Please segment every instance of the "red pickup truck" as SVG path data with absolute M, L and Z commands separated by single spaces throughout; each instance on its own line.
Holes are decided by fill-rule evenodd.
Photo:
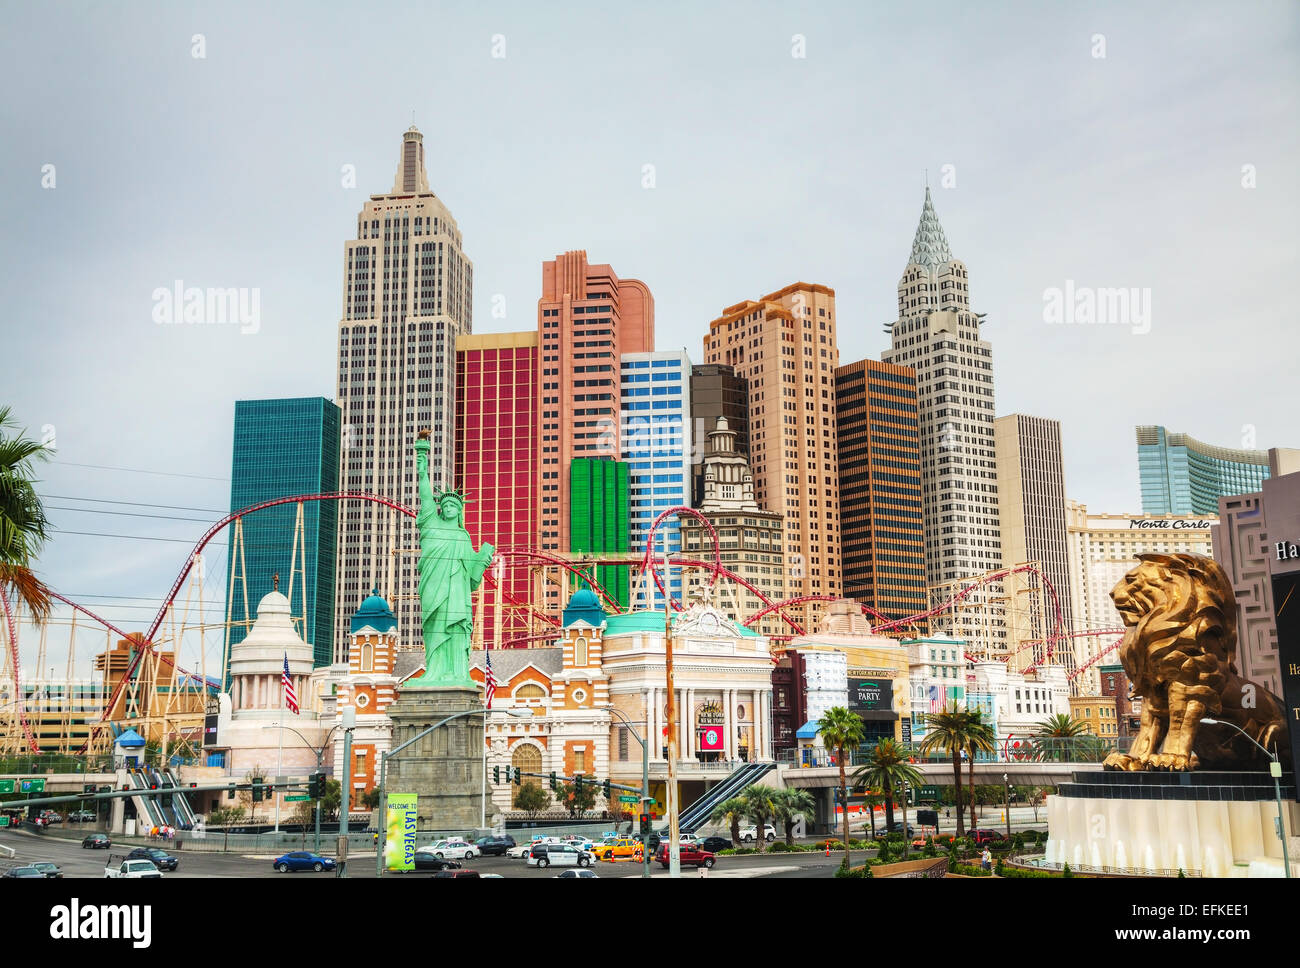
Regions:
M 700 849 L 694 845 L 686 844 L 680 844 L 680 863 L 684 866 L 693 865 L 697 867 L 712 868 L 716 862 L 715 855 L 711 852 Z M 664 868 L 669 868 L 670 862 L 667 843 L 661 843 L 654 859 Z

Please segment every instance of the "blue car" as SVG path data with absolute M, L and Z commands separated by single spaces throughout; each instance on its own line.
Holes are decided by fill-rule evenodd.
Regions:
M 273 865 L 276 870 L 282 873 L 294 871 L 302 871 L 309 870 L 317 872 L 336 870 L 336 860 L 309 852 L 291 852 L 275 859 Z

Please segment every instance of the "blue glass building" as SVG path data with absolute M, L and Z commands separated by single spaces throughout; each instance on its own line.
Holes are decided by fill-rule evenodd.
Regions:
M 231 511 L 276 498 L 335 491 L 339 483 L 341 410 L 331 399 L 307 398 L 236 401 L 231 482 Z M 332 501 L 304 503 L 305 627 L 297 630 L 313 647 L 313 665 L 319 667 L 333 662 L 338 505 Z M 246 570 L 250 613 L 264 594 L 272 590 L 272 575 L 280 574 L 280 592 L 288 594 L 297 505 L 291 503 L 255 512 L 243 518 L 243 559 Z M 244 639 L 243 590 L 237 577 L 225 650 Z M 299 596 L 302 578 L 295 579 L 292 601 L 294 619 L 304 614 L 304 598 Z M 232 524 L 227 579 L 238 574 Z
M 1217 517 L 1219 498 L 1258 491 L 1269 474 L 1268 452 L 1256 450 L 1236 450 L 1205 444 L 1185 434 L 1167 432 L 1163 426 L 1138 426 L 1136 430 L 1142 507 L 1144 514 L 1204 515 Z
M 656 517 L 668 508 L 691 505 L 690 360 L 684 350 L 625 354 L 621 358 L 621 460 L 628 465 L 631 550 L 643 553 L 649 529 Z M 660 554 L 666 546 L 671 555 L 681 551 L 681 530 L 676 516 L 667 519 L 657 531 L 656 552 Z M 671 571 L 670 593 L 677 601 L 682 602 L 682 579 L 680 570 Z M 635 602 L 636 607 L 664 608 L 663 597 L 655 588 L 653 603 Z

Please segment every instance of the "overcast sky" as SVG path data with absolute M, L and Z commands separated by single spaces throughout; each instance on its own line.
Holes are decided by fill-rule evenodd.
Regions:
M 803 279 L 836 289 L 841 362 L 881 355 L 928 179 L 954 255 L 968 263 L 971 298 L 993 348 L 997 415 L 1020 411 L 1062 421 L 1069 496 L 1100 512 L 1139 511 L 1134 425 L 1155 422 L 1222 446 L 1299 446 L 1296 318 L 1299 71 L 1296 3 L 684 4 L 581 4 L 5 4 L 1 49 L 3 136 L 0 140 L 0 250 L 7 278 L 0 397 L 35 434 L 54 433 L 58 457 L 41 472 L 57 529 L 173 540 L 56 535 L 39 566 L 52 585 L 134 629 L 150 617 L 142 601 L 162 598 L 194 538 L 227 506 L 235 399 L 333 394 L 344 246 L 366 195 L 390 190 L 402 132 L 414 119 L 424 132 L 430 184 L 456 217 L 475 270 L 474 331 L 533 329 L 543 261 L 575 247 L 652 288 L 659 348 L 685 347 L 698 363 L 706 326 L 724 307 Z M 155 323 L 153 291 L 182 281 L 196 287 L 242 287 L 260 292 L 258 328 Z M 1096 325 L 1047 323 L 1044 290 L 1067 287 L 1148 291 L 1149 316 Z M 88 497 L 196 510 L 97 504 L 103 510 L 195 518 L 183 521 L 70 511 Z M 212 549 L 208 596 L 223 599 L 224 550 Z M 492 318 L 493 296 L 504 296 L 505 318 Z

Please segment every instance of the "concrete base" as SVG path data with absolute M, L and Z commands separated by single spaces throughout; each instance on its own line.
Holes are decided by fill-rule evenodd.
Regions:
M 463 688 L 403 688 L 387 711 L 393 722 L 392 748 L 398 747 L 443 719 L 471 710 L 481 714 L 461 717 L 432 732 L 388 761 L 386 784 L 387 792 L 417 794 L 418 829 L 469 832 L 482 826 L 483 797 L 484 715 L 479 690 Z
M 1047 797 L 1049 838 L 1046 849 L 1046 863 L 1057 865 L 1068 863 L 1075 868 L 1113 868 L 1118 872 L 1136 870 L 1197 873 L 1206 877 L 1283 877 L 1282 846 L 1274 831 L 1278 808 L 1274 801 L 1257 800 L 1235 801 L 1098 798 L 1057 796 Z M 1293 837 L 1287 842 L 1294 876 L 1300 875 L 1296 847 L 1300 841 Z M 1288 835 L 1293 833 L 1292 818 L 1287 816 Z M 1284 814 L 1290 814 L 1290 804 L 1284 803 Z

